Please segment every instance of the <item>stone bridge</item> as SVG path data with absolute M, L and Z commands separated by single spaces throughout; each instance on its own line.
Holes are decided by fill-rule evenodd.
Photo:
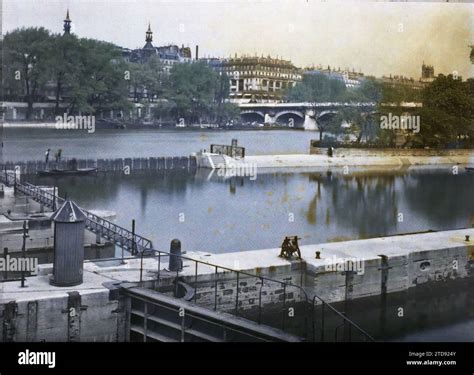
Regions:
M 239 105 L 242 121 L 247 122 L 254 122 L 272 125 L 276 124 L 285 125 L 289 127 L 302 128 L 306 130 L 316 130 L 318 122 L 327 120 L 339 111 L 342 107 L 351 107 L 358 108 L 364 112 L 374 112 L 378 103 L 372 102 L 350 103 L 329 102 L 327 103 L 314 103 L 304 102 L 302 103 L 243 103 Z M 407 109 L 419 107 L 420 103 L 402 103 L 401 106 Z M 386 106 L 400 106 L 392 104 L 386 104 Z

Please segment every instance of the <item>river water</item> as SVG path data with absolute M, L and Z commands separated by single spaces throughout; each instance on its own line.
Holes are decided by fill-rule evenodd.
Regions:
M 202 170 L 197 173 L 176 172 L 133 172 L 129 175 L 121 174 L 99 175 L 95 177 L 42 178 L 30 177 L 31 182 L 57 185 L 62 196 L 66 194 L 87 209 L 102 209 L 116 211 L 118 224 L 130 227 L 132 218 L 136 219 L 138 233 L 152 239 L 155 245 L 165 250 L 172 238 L 180 238 L 185 250 L 197 250 L 217 253 L 279 247 L 284 236 L 295 235 L 302 237 L 302 244 L 371 237 L 418 231 L 455 229 L 470 226 L 474 221 L 474 173 L 466 173 L 462 168 L 456 176 L 449 167 L 423 168 L 395 171 L 352 171 L 348 176 L 336 171 L 330 174 L 320 171 L 300 173 L 284 170 L 265 173 L 260 169 L 255 180 L 250 177 L 237 177 L 225 179 Z M 28 160 L 41 158 L 45 148 L 63 148 L 63 157 L 100 158 L 187 155 L 200 149 L 208 148 L 211 143 L 229 144 L 232 138 L 237 138 L 249 155 L 279 153 L 307 153 L 310 139 L 318 135 L 311 132 L 278 130 L 270 131 L 100 130 L 90 134 L 85 131 L 71 130 L 6 128 L 4 132 L 4 160 Z
M 237 138 L 240 145 L 244 146 L 248 155 L 285 153 L 309 153 L 310 140 L 318 137 L 318 133 L 293 130 L 257 130 L 235 131 L 213 130 L 165 130 L 132 129 L 116 130 L 98 129 L 93 133 L 89 133 L 85 130 L 70 130 L 27 128 L 8 128 L 3 128 L 3 140 L 4 144 L 3 153 L 4 160 L 17 161 L 42 159 L 47 148 L 53 149 L 53 154 L 60 147 L 63 151 L 63 156 L 67 158 L 111 158 L 134 157 L 169 156 L 187 156 L 202 149 L 209 149 L 210 144 L 231 144 L 232 138 Z
M 259 171 L 255 180 L 248 177 L 235 177 L 226 179 L 202 170 L 195 173 L 180 171 L 133 172 L 129 175 L 115 174 L 82 177 L 50 178 L 26 177 L 32 183 L 58 186 L 61 197 L 66 195 L 85 208 L 116 211 L 116 222 L 130 229 L 132 218 L 137 220 L 137 233 L 153 240 L 154 247 L 167 251 L 172 238 L 180 238 L 184 250 L 219 253 L 279 247 L 285 235 L 298 235 L 303 245 L 323 242 L 365 238 L 428 230 L 445 230 L 469 227 L 474 223 L 474 174 L 460 169 L 456 176 L 448 166 L 394 171 L 352 171 L 347 176 L 336 170 L 331 173 L 316 170 L 302 173 L 288 170 Z M 162 156 L 184 156 L 201 149 L 208 149 L 211 143 L 228 144 L 236 137 L 249 154 L 294 153 L 308 153 L 310 139 L 318 137 L 316 133 L 297 131 L 219 131 L 99 130 L 95 133 L 58 131 L 54 129 L 4 129 L 3 160 L 28 160 L 41 158 L 46 148 L 56 149 L 62 148 L 64 157 L 100 158 Z M 473 319 L 472 304 L 465 302 L 454 306 L 452 312 L 443 312 L 443 322 L 425 327 L 416 325 L 411 329 L 381 335 L 382 339 L 416 340 L 456 339 L 474 341 L 472 330 Z M 450 317 L 459 317 L 450 323 Z

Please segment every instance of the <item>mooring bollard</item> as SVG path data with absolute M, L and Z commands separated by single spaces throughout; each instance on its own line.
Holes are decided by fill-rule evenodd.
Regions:
M 171 240 L 170 249 L 169 271 L 181 271 L 183 267 L 183 264 L 181 256 L 181 243 L 179 239 L 174 239 L 172 241 Z

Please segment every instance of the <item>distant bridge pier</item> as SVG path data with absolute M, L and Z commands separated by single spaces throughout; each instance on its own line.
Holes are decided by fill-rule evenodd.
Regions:
M 276 118 L 274 115 L 273 117 L 271 113 L 267 113 L 265 114 L 264 123 L 270 125 L 274 125 L 276 122 Z
M 303 123 L 304 130 L 313 131 L 317 130 L 318 128 L 315 113 L 315 111 L 311 109 L 305 112 L 304 125 Z

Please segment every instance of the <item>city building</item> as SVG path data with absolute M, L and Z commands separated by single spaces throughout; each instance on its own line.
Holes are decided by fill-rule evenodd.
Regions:
M 224 64 L 229 60 L 222 58 L 211 57 L 208 57 L 204 58 L 199 58 L 199 62 L 205 63 L 206 65 L 215 71 L 219 73 L 223 72 L 225 67 L 224 68 Z
M 179 63 L 187 63 L 192 62 L 192 56 L 191 49 L 183 45 L 180 47 L 176 45 L 172 44 L 156 47 L 153 44 L 153 34 L 150 23 L 145 35 L 145 44 L 143 48 L 131 50 L 129 49 L 122 49 L 122 55 L 127 61 L 141 63 L 146 62 L 151 56 L 155 56 L 159 58 L 163 65 L 163 70 L 167 73 L 169 73 L 173 65 Z
M 279 102 L 283 100 L 284 93 L 298 82 L 301 81 L 301 73 L 290 61 L 276 58 L 266 57 L 235 56 L 234 58 L 230 58 L 222 61 L 222 68 L 218 67 L 229 76 L 230 84 L 230 102 L 238 103 L 255 102 Z
M 422 68 L 421 81 L 424 82 L 428 82 L 426 83 L 432 82 L 435 78 L 434 71 L 434 67 L 429 65 L 425 65 L 425 64 L 423 61 Z
M 304 69 L 303 74 L 304 75 L 322 74 L 330 78 L 339 80 L 345 84 L 346 88 L 354 88 L 359 87 L 364 78 L 364 74 L 360 72 L 351 71 L 349 70 L 333 69 L 329 66 L 325 69 L 320 66 L 316 67 L 308 67 Z
M 418 81 L 412 78 L 404 77 L 406 76 L 397 75 L 393 76 L 392 75 L 388 76 L 381 76 L 383 77 L 377 79 L 380 83 L 388 85 L 392 87 L 408 87 L 413 89 L 420 90 L 426 85 L 426 83 L 421 81 L 421 79 Z
M 418 90 L 422 90 L 425 86 L 434 81 L 435 77 L 434 68 L 432 65 L 428 65 L 423 62 L 421 69 L 421 77 L 417 80 L 400 75 L 388 76 L 383 76 L 377 80 L 381 83 L 389 85 L 393 87 L 398 87 L 402 86 L 407 87 Z M 462 79 L 461 76 L 457 78 Z

